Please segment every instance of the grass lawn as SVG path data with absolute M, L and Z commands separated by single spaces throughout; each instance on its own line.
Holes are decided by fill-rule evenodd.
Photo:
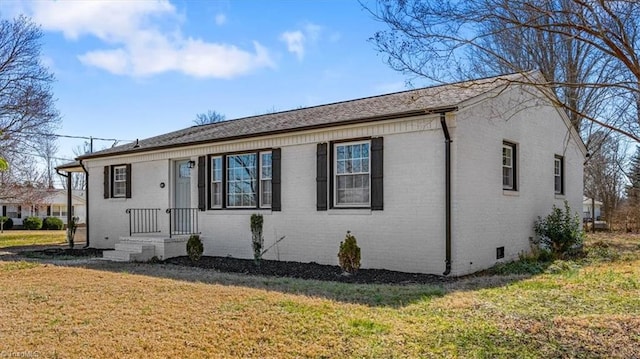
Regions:
M 492 275 L 472 277 L 441 286 L 411 285 L 407 286 L 361 285 L 233 275 L 167 265 L 125 264 L 100 269 L 56 266 L 26 262 L 0 262 L 0 353 L 36 353 L 41 357 L 74 358 L 78 357 L 223 358 L 350 358 L 440 357 L 461 358 L 617 357 L 621 358 L 640 357 L 640 237 L 627 235 L 598 235 L 587 240 L 587 258 L 576 261 L 556 261 L 537 275 Z
M 62 230 L 51 231 L 39 230 L 34 231 L 22 230 L 5 230 L 4 233 L 0 233 L 0 248 L 6 247 L 23 246 L 49 244 L 61 244 L 66 242 L 66 231 Z

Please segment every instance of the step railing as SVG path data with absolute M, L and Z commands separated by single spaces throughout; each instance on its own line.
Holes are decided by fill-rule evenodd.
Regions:
M 129 235 L 148 233 L 160 233 L 159 224 L 159 214 L 161 210 L 160 208 L 131 208 L 125 210 L 129 217 Z
M 165 211 L 169 216 L 169 233 L 171 238 L 174 235 L 184 235 L 199 234 L 198 227 L 198 208 L 170 208 Z

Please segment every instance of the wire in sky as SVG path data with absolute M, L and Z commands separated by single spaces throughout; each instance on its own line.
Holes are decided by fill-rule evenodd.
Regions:
M 4 133 L 17 133 L 29 135 L 43 136 L 47 137 L 48 136 L 63 138 L 79 139 L 92 140 L 110 141 L 117 142 L 133 142 L 134 140 L 113 139 L 88 136 L 84 136 L 68 135 L 49 133 L 39 132 L 19 131 L 13 130 L 5 130 Z

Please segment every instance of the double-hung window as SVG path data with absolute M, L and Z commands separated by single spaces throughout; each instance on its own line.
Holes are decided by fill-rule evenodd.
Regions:
M 127 175 L 126 166 L 113 166 L 113 181 L 112 188 L 113 192 L 112 197 L 126 197 L 126 191 Z
M 266 208 L 271 207 L 272 199 L 272 152 L 260 152 L 260 164 L 261 168 L 260 173 L 260 180 L 261 178 L 260 187 L 261 192 L 260 199 L 261 199 L 260 206 Z
M 344 206 L 353 206 L 357 207 L 362 206 L 370 206 L 370 141 L 362 141 L 358 142 L 340 143 L 335 144 L 334 149 L 335 166 L 334 171 L 335 176 L 334 187 L 334 202 L 337 207 Z
M 505 190 L 517 190 L 516 163 L 516 145 L 512 143 L 507 142 L 503 142 L 502 151 L 502 166 L 503 188 Z
M 121 165 L 104 166 L 104 198 L 131 198 L 131 178 L 132 180 L 131 164 L 125 164 Z
M 558 195 L 564 194 L 564 160 L 562 156 L 556 155 L 554 158 L 554 188 L 555 194 L 560 194 Z
M 210 187 L 211 195 L 210 199 L 212 208 L 221 208 L 223 203 L 222 199 L 223 185 L 222 181 L 223 179 L 222 157 L 218 156 L 214 157 L 211 157 L 211 185 Z

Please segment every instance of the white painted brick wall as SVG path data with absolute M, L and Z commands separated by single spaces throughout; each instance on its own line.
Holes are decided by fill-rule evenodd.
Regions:
M 282 236 L 287 237 L 264 256 L 268 259 L 336 264 L 339 244 L 348 229 L 355 235 L 362 250 L 362 267 L 440 274 L 444 271 L 444 198 L 444 138 L 437 115 L 282 135 L 125 156 L 117 159 L 96 159 L 88 161 L 90 176 L 91 245 L 111 249 L 119 236 L 129 235 L 126 208 L 161 208 L 161 225 L 166 234 L 169 219 L 163 211 L 172 205 L 172 163 L 177 159 L 189 158 L 196 160 L 198 156 L 254 149 L 277 147 L 282 149 L 282 211 L 256 210 L 215 210 L 200 212 L 199 223 L 206 255 L 229 256 L 251 259 L 252 255 L 249 219 L 252 213 L 263 213 L 265 246 L 269 246 Z M 448 122 L 454 141 L 452 145 L 453 183 L 453 274 L 460 275 L 486 268 L 496 263 L 496 247 L 505 246 L 506 260 L 516 258 L 519 252 L 528 249 L 534 218 L 548 214 L 553 203 L 562 205 L 562 199 L 553 195 L 553 154 L 565 154 L 566 191 L 565 197 L 578 212 L 582 194 L 582 154 L 572 142 L 565 152 L 566 129 L 554 108 L 533 108 L 505 115 L 500 109 L 513 109 L 521 99 L 508 91 L 498 97 L 461 111 L 456 119 L 449 115 Z M 384 211 L 352 210 L 316 211 L 316 143 L 364 136 L 384 136 Z M 102 190 L 103 165 L 132 163 L 133 181 L 133 199 L 103 199 Z M 501 180 L 501 148 L 503 140 L 511 140 L 519 144 L 519 196 L 503 195 Z M 197 169 L 192 171 L 192 205 L 197 205 Z
M 533 226 L 537 216 L 545 217 L 551 210 L 553 205 L 562 206 L 565 198 L 575 212 L 580 212 L 583 189 L 582 165 L 585 158 L 574 141 L 567 141 L 568 131 L 556 109 L 529 101 L 523 103 L 520 90 L 503 92 L 499 97 L 463 111 L 458 115 L 458 126 L 454 132 L 455 140 L 454 208 L 453 273 L 459 275 L 474 272 L 491 266 L 496 263 L 496 247 L 505 246 L 505 261 L 517 259 L 519 253 L 530 250 L 529 237 L 534 237 Z M 502 191 L 502 146 L 503 140 L 517 143 L 518 192 Z M 555 154 L 564 155 L 565 171 L 565 196 L 555 196 L 553 179 L 554 159 Z M 507 108 L 509 113 L 501 113 Z

